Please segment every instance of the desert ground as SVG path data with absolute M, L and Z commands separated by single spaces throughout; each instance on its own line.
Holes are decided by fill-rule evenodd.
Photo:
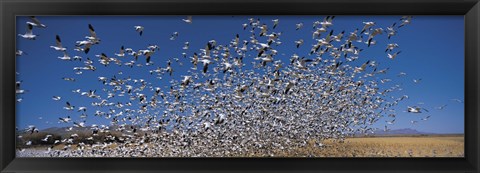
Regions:
M 464 157 L 464 135 L 433 135 L 431 136 L 396 136 L 374 137 L 362 137 L 348 138 L 342 143 L 335 142 L 330 140 L 323 143 L 324 147 L 314 147 L 313 142 L 308 146 L 304 148 L 300 148 L 294 153 L 284 153 L 280 152 L 278 156 L 303 156 L 301 155 L 320 157 Z
M 423 136 L 393 136 L 371 137 L 356 137 L 348 138 L 341 142 L 330 140 L 323 141 L 320 146 L 313 140 L 309 141 L 305 147 L 288 150 L 279 150 L 274 152 L 274 157 L 464 157 L 464 135 L 431 135 L 427 136 Z M 46 152 L 46 147 L 40 147 L 38 146 L 25 149 L 23 151 L 17 150 L 17 157 L 49 157 Z M 264 157 L 257 152 L 249 155 L 239 156 L 229 156 L 232 157 Z M 52 149 L 55 150 L 60 150 L 63 146 L 57 146 Z M 72 149 L 76 148 L 75 145 Z

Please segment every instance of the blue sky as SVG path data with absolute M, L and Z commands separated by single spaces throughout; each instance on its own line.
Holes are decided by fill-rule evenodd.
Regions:
M 97 124 L 108 123 L 108 121 L 94 116 L 95 108 L 90 106 L 91 100 L 73 93 L 72 90 L 81 88 L 83 91 L 96 89 L 101 94 L 102 83 L 97 80 L 98 76 L 125 78 L 129 76 L 133 78 L 143 78 L 166 90 L 170 79 L 181 79 L 181 75 L 186 75 L 191 66 L 188 59 L 182 59 L 182 51 L 189 57 L 204 47 L 207 41 L 214 39 L 220 44 L 228 44 L 238 33 L 241 40 L 249 40 L 250 32 L 242 28 L 242 23 L 248 23 L 248 18 L 258 18 L 264 23 L 272 26 L 272 19 L 279 19 L 279 25 L 273 31 L 282 33 L 280 39 L 284 43 L 275 48 L 280 52 L 277 58 L 286 63 L 294 53 L 306 56 L 314 43 L 312 39 L 312 23 L 317 20 L 323 20 L 324 16 L 193 16 L 193 24 L 187 24 L 181 20 L 187 16 L 36 16 L 40 21 L 49 27 L 45 28 L 34 28 L 33 32 L 39 35 L 36 40 L 27 40 L 17 36 L 17 48 L 28 54 L 17 57 L 17 81 L 22 80 L 22 88 L 29 91 L 21 96 L 23 100 L 16 107 L 17 126 L 23 128 L 29 125 L 35 125 L 41 129 L 53 126 L 66 126 L 58 123 L 58 118 L 69 115 L 76 121 L 81 113 L 68 111 L 63 109 L 66 100 L 77 107 L 88 106 L 87 124 Z M 464 16 L 414 16 L 412 23 L 399 29 L 397 35 L 388 40 L 385 33 L 378 38 L 376 44 L 368 48 L 364 45 L 357 45 L 364 49 L 359 58 L 376 60 L 381 67 L 391 67 L 384 78 L 389 78 L 402 85 L 403 90 L 392 95 L 400 96 L 406 93 L 410 98 L 396 106 L 396 123 L 388 127 L 393 129 L 412 128 L 421 131 L 437 133 L 464 133 L 464 104 L 452 101 L 450 99 L 464 99 Z M 135 50 L 144 49 L 151 44 L 159 45 L 160 50 L 151 57 L 155 65 L 139 68 L 111 65 L 106 68 L 99 64 L 95 55 L 104 53 L 111 57 L 118 52 L 121 46 L 129 47 Z M 336 16 L 330 29 L 336 34 L 344 30 L 347 35 L 357 28 L 362 29 L 364 21 L 375 21 L 378 27 L 385 28 L 395 22 L 399 25 L 401 16 Z M 88 57 L 93 60 L 97 68 L 96 72 L 86 71 L 80 75 L 75 74 L 72 67 L 83 66 L 83 62 L 76 61 L 66 62 L 56 58 L 64 54 L 49 48 L 55 44 L 55 38 L 57 34 L 61 37 L 63 45 L 71 57 L 78 55 L 84 59 Z M 88 24 L 92 24 L 101 40 L 100 44 L 93 46 L 88 54 L 74 51 L 76 41 L 83 40 L 85 36 L 89 35 Z M 165 67 L 166 61 L 178 57 L 183 61 L 184 67 L 173 62 L 174 76 L 163 75 L 163 80 L 158 80 L 147 71 L 159 67 Z M 397 43 L 401 52 L 395 60 L 389 60 L 384 52 L 387 43 Z M 411 105 L 416 105 L 429 109 L 428 113 L 414 114 L 403 112 Z M 17 17 L 17 33 L 24 34 L 28 17 Z M 141 25 L 145 27 L 142 37 L 135 31 L 134 25 Z M 293 41 L 304 38 L 305 43 L 297 49 Z M 295 32 L 295 23 L 304 22 L 304 27 Z M 63 81 L 62 77 L 76 77 L 76 82 Z M 392 118 L 381 119 L 375 127 L 383 128 L 384 121 Z M 169 39 L 173 32 L 179 32 L 178 38 L 173 41 Z M 187 50 L 181 49 L 187 40 L 191 47 Z M 53 101 L 51 96 L 62 96 L 62 101 Z M 433 108 L 447 104 L 444 110 L 437 110 Z M 403 77 L 396 77 L 399 72 L 408 73 Z M 423 79 L 419 84 L 414 84 L 413 79 Z M 127 98 L 117 98 L 112 99 L 125 102 Z M 427 116 L 431 116 L 428 121 L 419 120 Z M 411 120 L 420 121 L 415 125 L 410 124 Z M 142 55 L 138 62 L 145 62 Z M 120 70 L 124 74 L 117 74 Z

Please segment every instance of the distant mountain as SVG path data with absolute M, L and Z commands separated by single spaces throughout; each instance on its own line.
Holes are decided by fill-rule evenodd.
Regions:
M 49 134 L 61 135 L 61 136 L 65 135 L 69 135 L 73 133 L 84 132 L 90 133 L 93 131 L 89 128 L 91 127 L 73 127 L 71 131 L 67 131 L 67 129 L 70 127 L 49 127 L 51 128 L 42 129 L 38 131 L 41 132 Z M 22 134 L 22 133 L 26 133 L 26 130 L 25 130 L 21 129 L 23 130 L 18 130 L 17 133 Z
M 393 129 L 386 131 L 382 130 L 384 129 L 379 129 L 375 131 L 374 132 L 373 136 L 380 136 L 397 135 L 431 135 L 436 133 L 426 132 L 424 132 L 418 131 L 414 129 L 406 128 L 402 128 L 404 129 Z

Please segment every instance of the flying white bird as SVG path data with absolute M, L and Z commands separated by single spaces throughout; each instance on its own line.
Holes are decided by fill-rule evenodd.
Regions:
M 303 43 L 304 42 L 303 39 L 301 39 L 296 41 L 295 40 L 296 47 L 299 48 Z
M 90 48 L 93 44 L 93 42 L 89 40 L 86 40 L 82 41 L 77 41 L 76 43 L 77 49 L 78 51 L 82 51 L 86 54 L 88 54 L 88 53 L 90 50 Z M 84 46 L 82 49 L 81 46 Z
M 71 120 L 70 116 L 68 116 L 64 118 L 62 117 L 59 118 L 59 121 L 63 123 L 69 123 L 72 119 Z
M 296 30 L 298 30 L 302 28 L 303 26 L 303 22 L 301 23 L 297 23 L 296 26 Z
M 44 28 L 48 27 L 46 25 L 41 23 L 35 16 L 30 16 L 30 20 L 32 21 L 27 21 L 26 23 L 36 27 Z
M 429 119 L 430 117 L 431 116 L 427 116 L 421 119 L 421 120 L 425 121 Z
M 403 22 L 399 25 L 398 29 L 399 28 L 411 23 L 412 16 L 403 16 L 400 20 Z
M 170 40 L 174 40 L 178 37 L 179 33 L 177 32 L 175 32 L 171 35 Z
M 205 74 L 207 72 L 209 64 L 210 64 L 213 62 L 208 59 L 201 59 L 203 60 L 198 60 L 203 63 L 203 68 L 202 72 Z
M 279 22 L 279 19 L 273 19 L 275 20 L 271 20 L 274 22 L 273 27 L 273 29 L 275 29 Z
M 361 33 L 363 33 L 369 29 L 376 24 L 374 23 L 376 22 L 363 22 L 364 26 L 362 30 L 361 29 Z
M 16 56 L 28 55 L 28 54 L 21 50 L 17 50 L 15 53 Z
M 96 33 L 92 25 L 90 23 L 88 26 L 89 28 L 90 36 L 86 36 L 85 38 L 86 38 L 94 44 L 98 44 L 101 40 L 97 37 Z
M 391 26 L 387 27 L 387 31 L 386 31 L 388 35 L 388 39 L 390 39 L 392 35 L 393 36 L 396 35 L 397 32 L 394 27 L 395 27 L 396 23 L 393 23 Z
M 31 24 L 27 24 L 27 30 L 25 34 L 19 34 L 17 35 L 23 38 L 31 40 L 35 40 L 38 35 L 34 35 L 32 31 L 33 27 Z
M 66 51 L 62 52 L 64 53 L 64 56 L 60 57 L 58 57 L 59 59 L 67 61 L 71 61 L 71 57 L 68 55 Z
M 417 106 L 412 107 L 408 106 L 407 108 L 407 112 L 412 113 L 422 113 L 421 109 L 422 110 L 425 110 L 427 112 L 429 111 L 425 109 L 420 107 L 415 107 Z
M 392 44 L 388 44 L 386 48 L 385 52 L 390 51 L 391 51 L 395 48 L 399 47 L 398 44 L 394 43 L 390 43 Z
M 66 48 L 63 47 L 61 41 L 60 36 L 58 35 L 56 35 L 56 46 L 49 46 L 52 48 L 56 50 L 57 51 L 66 51 Z
M 182 49 L 187 50 L 189 47 L 189 42 L 185 42 L 184 44 L 184 48 L 183 46 Z
M 140 33 L 138 34 L 141 36 L 142 36 L 144 28 L 143 26 L 134 26 L 135 30 Z
M 451 101 L 454 101 L 459 103 L 463 103 L 463 101 L 459 99 L 451 99 Z
M 243 25 L 242 23 L 243 30 L 245 30 L 248 26 L 247 22 L 246 24 L 245 22 Z
M 66 106 L 63 108 L 70 111 L 74 109 L 75 106 L 73 106 L 68 102 L 66 102 Z
M 442 110 L 447 106 L 446 104 L 441 106 L 435 107 L 435 109 Z
M 397 55 L 401 53 L 401 51 L 399 51 L 393 54 L 387 53 L 388 58 L 393 60 L 394 59 L 395 59 Z
M 394 119 L 390 121 L 385 121 L 387 124 L 392 125 L 395 123 L 395 119 Z
M 320 22 L 320 25 L 322 25 L 322 28 L 327 28 L 333 25 L 332 20 L 336 17 L 334 16 L 327 16 L 327 18 L 326 16 L 322 22 Z
M 125 51 L 124 46 L 121 46 L 120 52 L 119 53 L 115 53 L 116 56 L 120 57 L 124 57 L 125 55 Z
M 193 20 L 192 21 L 192 16 L 187 16 L 187 19 L 182 19 L 183 21 L 189 24 L 192 24 Z

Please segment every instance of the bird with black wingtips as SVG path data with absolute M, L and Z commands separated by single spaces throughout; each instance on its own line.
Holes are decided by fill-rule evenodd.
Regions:
M 364 26 L 360 33 L 362 34 L 366 31 L 370 29 L 371 27 L 376 25 L 376 23 L 374 22 L 363 22 Z
M 391 44 L 387 44 L 387 46 L 385 52 L 390 51 L 390 52 L 395 48 L 399 47 L 399 45 L 395 43 L 389 43 Z
M 275 29 L 277 26 L 279 22 L 279 19 L 274 19 L 272 20 L 273 24 L 273 27 L 271 28 Z
M 67 100 L 66 105 L 64 108 L 64 109 L 72 111 L 70 110 L 72 110 L 76 107 L 74 106 L 72 106 Z
M 171 34 L 170 40 L 172 40 L 172 41 L 176 39 L 178 37 L 179 33 L 177 32 L 173 32 L 175 33 Z
M 27 30 L 25 34 L 18 34 L 18 36 L 19 36 L 26 39 L 31 40 L 35 40 L 38 35 L 33 34 L 33 25 L 29 24 L 27 24 Z
M 138 32 L 140 36 L 142 36 L 144 28 L 145 27 L 141 26 L 137 25 L 138 26 L 134 26 L 136 32 Z
M 115 53 L 116 56 L 120 57 L 124 57 L 125 55 L 125 51 L 124 46 L 121 46 L 119 53 Z
M 295 40 L 296 47 L 299 48 L 303 43 L 304 42 L 303 39 L 301 39 L 296 41 Z
M 52 99 L 56 101 L 58 101 L 62 98 L 59 96 L 53 96 L 53 98 Z
M 321 24 L 323 28 L 327 28 L 333 25 L 332 20 L 336 17 L 334 16 L 327 16 L 327 18 L 326 16 L 322 22 L 320 22 L 320 26 Z
M 32 21 L 27 21 L 26 23 L 36 27 L 45 28 L 47 28 L 47 26 L 39 21 L 35 16 L 30 16 L 30 20 Z
M 200 59 L 202 60 L 198 60 L 203 63 L 203 69 L 202 71 L 205 75 L 207 73 L 208 67 L 212 62 L 211 60 L 207 59 Z
M 66 48 L 62 46 L 61 40 L 59 35 L 56 35 L 56 45 L 54 46 L 49 46 L 52 48 L 56 50 L 57 51 L 66 51 Z
M 192 24 L 193 20 L 192 21 L 192 16 L 187 16 L 187 18 L 186 19 L 182 19 L 185 23 Z
M 388 39 L 390 39 L 392 35 L 393 36 L 396 35 L 397 31 L 395 29 L 396 22 L 394 23 L 390 26 L 386 28 L 387 35 Z
M 397 55 L 401 53 L 401 51 L 397 51 L 399 52 L 395 52 L 394 54 L 387 53 L 388 58 L 393 60 L 394 59 L 395 59 Z
M 171 63 L 170 59 L 167 63 L 166 71 L 168 72 L 171 77 L 173 73 L 173 68 L 171 67 Z
M 402 18 L 400 20 L 403 22 L 397 27 L 400 28 L 406 25 L 411 23 L 412 16 L 402 16 Z
M 303 22 L 299 23 L 297 23 L 296 26 L 296 30 L 298 30 L 302 28 L 303 26 Z
M 68 117 L 61 117 L 60 116 L 59 121 L 63 123 L 68 123 L 72 121 L 70 120 L 72 120 L 70 116 L 66 116 Z
M 80 49 L 77 50 L 82 51 L 86 54 L 88 54 L 88 52 L 90 51 L 90 47 L 93 45 L 93 42 L 89 40 L 85 40 L 81 41 L 77 41 L 76 43 L 76 47 Z M 81 46 L 84 46 L 82 49 Z
M 87 38 L 90 42 L 91 40 L 92 44 L 99 44 L 101 40 L 99 39 L 101 38 L 98 38 L 96 33 L 92 25 L 90 24 L 88 24 L 89 32 L 90 32 L 90 36 L 85 36 L 85 38 Z

